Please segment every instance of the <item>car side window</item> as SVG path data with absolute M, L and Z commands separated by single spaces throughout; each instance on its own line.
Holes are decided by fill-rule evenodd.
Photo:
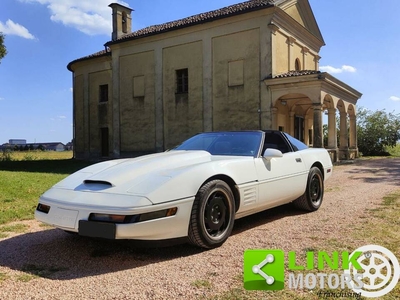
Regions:
M 309 147 L 300 141 L 294 138 L 288 134 L 286 133 L 284 133 L 287 138 L 291 144 L 294 150 L 294 151 L 298 151 L 303 150 L 308 148 Z
M 273 132 L 267 132 L 265 135 L 264 145 L 263 149 L 263 153 L 268 148 L 276 149 L 282 151 L 280 152 L 284 153 L 290 152 L 290 149 L 287 143 L 284 139 L 279 133 Z

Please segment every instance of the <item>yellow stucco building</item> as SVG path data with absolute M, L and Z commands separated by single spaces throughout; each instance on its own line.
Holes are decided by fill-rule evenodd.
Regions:
M 67 67 L 73 72 L 74 142 L 74 157 L 79 158 L 124 157 L 171 148 L 192 135 L 204 131 L 264 129 L 281 129 L 312 146 L 329 148 L 333 160 L 357 157 L 357 147 L 355 114 L 357 100 L 362 96 L 359 92 L 327 73 L 319 71 L 319 52 L 324 42 L 310 6 L 308 0 L 254 0 L 159 25 L 152 26 L 131 32 L 132 9 L 115 3 L 111 4 L 113 25 L 112 40 L 105 44 L 105 50 L 73 61 Z M 322 132 L 324 112 L 328 120 L 328 143 L 324 146 Z M 340 149 L 338 145 L 336 130 L 336 112 L 340 112 Z

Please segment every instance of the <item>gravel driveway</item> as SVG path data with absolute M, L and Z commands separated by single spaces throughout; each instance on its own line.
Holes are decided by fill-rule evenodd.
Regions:
M 275 248 L 287 251 L 303 251 L 308 248 L 321 249 L 328 243 L 343 241 L 349 245 L 350 250 L 364 245 L 363 241 L 345 236 L 347 231 L 355 224 L 367 216 L 365 209 L 380 203 L 384 195 L 399 189 L 400 175 L 400 159 L 386 159 L 361 160 L 352 164 L 336 166 L 330 180 L 326 183 L 324 202 L 320 210 L 313 213 L 302 213 L 288 205 L 283 207 L 266 211 L 236 221 L 233 234 L 221 248 L 205 251 L 187 245 L 180 245 L 163 248 L 138 248 L 129 241 L 94 240 L 67 234 L 62 231 L 47 227 L 41 227 L 35 220 L 20 222 L 29 225 L 28 233 L 14 234 L 0 240 L 0 299 L 191 299 L 216 295 L 237 286 L 242 274 L 243 255 L 244 249 L 268 249 Z

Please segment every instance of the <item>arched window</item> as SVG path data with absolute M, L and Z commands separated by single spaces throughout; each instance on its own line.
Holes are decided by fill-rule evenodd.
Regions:
M 295 69 L 296 71 L 300 71 L 301 69 L 300 59 L 299 61 L 298 57 L 295 61 Z
M 122 12 L 122 31 L 123 33 L 127 33 L 127 16 L 126 12 Z

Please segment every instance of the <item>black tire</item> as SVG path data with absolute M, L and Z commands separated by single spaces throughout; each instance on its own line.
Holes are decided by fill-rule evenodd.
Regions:
M 228 184 L 221 180 L 212 180 L 203 185 L 199 190 L 196 195 L 192 209 L 189 226 L 188 235 L 190 243 L 196 246 L 209 249 L 221 246 L 231 234 L 234 223 L 235 213 L 235 203 L 233 194 Z
M 324 182 L 322 174 L 319 168 L 313 166 L 310 170 L 308 177 L 306 191 L 303 195 L 294 201 L 293 202 L 294 205 L 299 208 L 310 212 L 318 210 L 322 203 L 324 191 Z

